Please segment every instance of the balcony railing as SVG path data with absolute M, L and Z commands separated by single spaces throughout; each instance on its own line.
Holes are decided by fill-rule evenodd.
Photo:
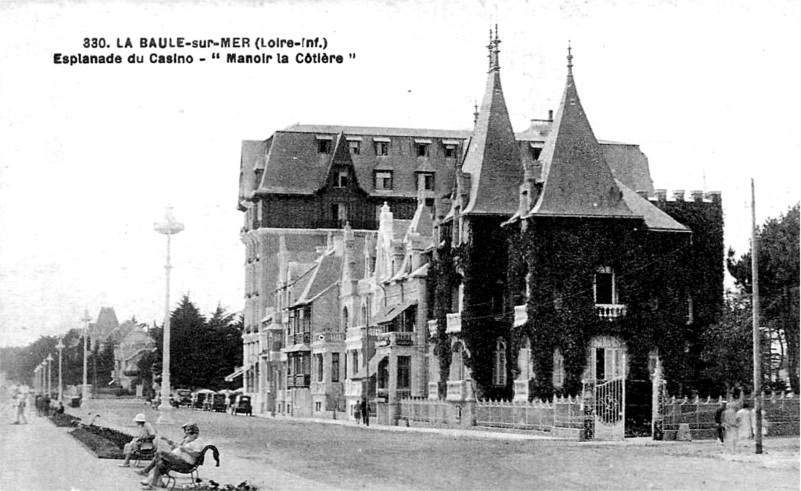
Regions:
M 287 376 L 287 386 L 290 388 L 301 388 L 310 386 L 310 374 L 298 374 Z
M 352 229 L 369 230 L 378 230 L 378 221 L 374 220 L 335 220 L 316 220 L 312 222 L 312 228 L 333 229 L 340 229 L 344 228 L 346 223 L 348 223 Z
M 447 322 L 446 333 L 461 333 L 461 313 L 452 313 L 446 315 Z
M 626 316 L 627 309 L 627 305 L 615 304 L 596 304 L 596 312 L 598 316 L 602 319 L 608 320 L 612 320 Z
M 346 338 L 346 333 L 342 332 L 324 332 L 326 333 L 321 333 L 316 336 L 315 342 L 334 343 L 340 342 L 344 342 Z
M 410 332 L 388 332 L 386 333 L 382 333 L 377 336 L 377 345 L 382 346 L 413 346 L 414 342 L 414 333 Z

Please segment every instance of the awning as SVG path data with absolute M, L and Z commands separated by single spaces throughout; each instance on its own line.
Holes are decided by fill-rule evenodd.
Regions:
M 236 378 L 240 376 L 252 366 L 249 364 L 235 370 L 232 374 L 226 376 L 224 380 L 227 382 L 231 382 L 232 381 Z
M 374 320 L 375 324 L 387 323 L 393 320 L 404 311 L 413 305 L 417 305 L 417 300 L 413 300 L 392 306 L 386 307 Z

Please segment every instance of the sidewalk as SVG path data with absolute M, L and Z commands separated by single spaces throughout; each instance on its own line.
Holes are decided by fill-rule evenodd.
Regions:
M 142 487 L 139 483 L 143 478 L 134 473 L 132 468 L 120 468 L 121 460 L 98 458 L 81 443 L 67 433 L 73 428 L 59 428 L 46 419 L 35 415 L 35 411 L 27 416 L 29 424 L 12 425 L 12 412 L 4 404 L 0 414 L 0 491 L 141 491 Z M 229 453 L 221 453 L 221 467 L 215 467 L 213 458 L 208 452 L 206 464 L 201 467 L 200 477 L 205 482 L 213 480 L 221 484 L 240 484 L 242 475 L 253 475 L 253 463 Z M 257 480 L 248 481 L 260 490 L 317 490 L 334 489 L 270 467 L 260 466 Z M 188 476 L 181 474 L 177 481 L 176 490 L 184 489 L 190 485 Z M 110 427 L 118 426 L 105 421 L 104 425 Z M 125 427 L 114 428 L 126 432 Z M 73 409 L 73 414 L 86 417 L 77 413 Z

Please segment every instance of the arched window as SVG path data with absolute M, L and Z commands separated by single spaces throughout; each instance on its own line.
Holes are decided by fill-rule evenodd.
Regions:
M 506 360 L 506 344 L 503 338 L 497 338 L 494 356 L 493 379 L 493 385 L 498 386 L 506 386 L 506 375 L 507 371 Z

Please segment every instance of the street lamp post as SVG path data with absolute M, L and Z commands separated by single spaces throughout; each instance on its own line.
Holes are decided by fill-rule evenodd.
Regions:
M 161 395 L 160 416 L 157 423 L 162 424 L 168 424 L 172 423 L 172 407 L 170 403 L 170 291 L 170 272 L 171 268 L 170 257 L 171 236 L 184 230 L 184 225 L 176 220 L 172 212 L 172 206 L 167 206 L 165 213 L 165 217 L 163 222 L 154 224 L 154 230 L 159 233 L 166 235 L 167 239 L 167 245 L 165 271 L 166 275 L 165 308 L 165 315 L 163 333 L 163 349 Z
M 82 320 L 84 323 L 84 340 L 83 363 L 83 382 L 81 394 L 81 407 L 85 409 L 89 407 L 88 383 L 87 376 L 88 354 L 88 327 L 90 319 L 87 308 L 85 310 L 84 316 Z
M 63 338 L 60 338 L 56 347 L 59 353 L 59 359 L 58 392 L 58 397 L 59 401 L 63 402 L 63 391 L 62 368 L 62 351 L 65 346 L 64 346 L 63 342 Z
M 53 360 L 52 354 L 48 354 L 48 356 L 46 359 L 48 368 L 47 377 L 47 386 L 48 388 L 47 393 L 48 397 L 52 397 L 52 364 Z

